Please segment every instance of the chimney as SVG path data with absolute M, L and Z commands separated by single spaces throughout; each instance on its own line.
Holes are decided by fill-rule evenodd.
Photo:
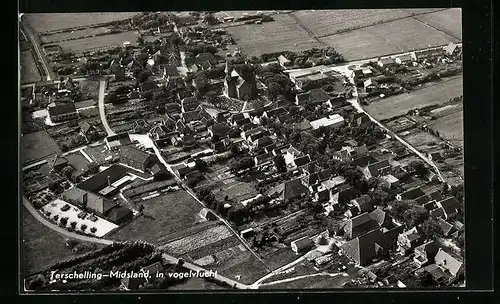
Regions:
M 108 183 L 108 187 L 110 187 L 111 186 L 110 177 L 108 174 L 107 179 Z

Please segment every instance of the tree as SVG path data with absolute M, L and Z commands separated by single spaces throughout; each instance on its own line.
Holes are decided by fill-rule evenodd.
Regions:
M 74 168 L 70 166 L 65 166 L 62 170 L 62 172 L 61 172 L 65 178 L 70 179 L 71 179 L 72 175 L 74 171 Z
M 427 210 L 424 207 L 416 205 L 410 205 L 410 207 L 403 213 L 403 217 L 408 228 L 409 227 L 413 227 L 425 221 L 429 218 L 429 214 Z
M 50 181 L 48 185 L 49 190 L 57 194 L 61 192 L 62 192 L 62 188 L 60 184 L 54 181 Z
M 279 154 L 281 155 L 277 155 L 274 159 L 274 163 L 279 173 L 280 172 L 285 172 L 287 171 L 285 159 L 284 159 L 283 155 Z
M 216 18 L 213 14 L 209 13 L 207 14 L 205 14 L 203 18 L 203 23 L 207 24 L 208 25 L 216 25 L 220 23 L 221 23 L 219 19 Z
M 82 224 L 80 228 L 81 228 L 82 231 L 85 231 L 87 229 L 87 225 L 83 224 Z
M 97 229 L 96 227 L 93 227 L 90 229 L 91 233 L 96 233 Z
M 142 37 L 138 37 L 140 38 L 137 38 L 137 42 L 139 46 L 144 46 L 145 41 Z
M 87 164 L 87 173 L 92 174 L 97 174 L 99 171 L 99 166 L 98 164 L 94 162 L 91 162 Z
M 146 82 L 149 78 L 151 76 L 151 72 L 147 70 L 143 70 L 138 74 L 137 79 L 138 84 Z
M 238 145 L 236 144 L 232 144 L 230 150 L 232 154 L 237 155 L 241 152 Z
M 420 226 L 420 231 L 429 239 L 433 239 L 439 236 L 442 236 L 442 230 L 438 223 L 433 219 L 429 218 L 423 222 Z
M 254 167 L 255 163 L 252 157 L 245 157 L 238 160 L 233 161 L 230 166 L 230 170 L 234 173 L 238 172 L 242 170 L 249 169 L 253 167 Z
M 197 170 L 201 171 L 205 171 L 207 169 L 208 165 L 206 161 L 199 159 L 198 158 L 195 162 L 195 166 Z
M 71 228 L 75 229 L 76 225 L 77 225 L 77 222 L 76 221 L 72 221 L 70 224 Z
M 68 221 L 68 217 L 62 217 L 59 222 L 60 222 L 61 225 L 66 226 L 66 225 Z
M 412 161 L 409 165 L 409 166 L 415 173 L 416 174 L 420 176 L 423 176 L 428 173 L 428 170 L 422 161 L 418 160 L 416 161 Z

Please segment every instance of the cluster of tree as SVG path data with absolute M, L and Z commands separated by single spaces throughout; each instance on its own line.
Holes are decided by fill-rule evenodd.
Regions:
M 203 23 L 204 23 L 211 26 L 214 25 L 220 24 L 222 22 L 212 14 L 210 13 L 208 13 L 204 15 L 202 21 L 203 19 Z
M 287 76 L 282 72 L 283 70 L 280 65 L 275 64 L 271 64 L 264 67 L 258 68 L 254 72 L 259 75 L 263 83 L 266 85 L 268 97 L 272 100 L 276 100 L 278 96 L 282 95 L 289 99 L 295 98 L 295 86 Z
M 361 144 L 365 144 L 368 146 L 378 143 L 378 142 L 386 137 L 384 131 L 372 122 L 361 127 L 354 127 L 350 130 L 353 137 L 357 142 Z
M 163 26 L 169 22 L 175 21 L 177 18 L 175 15 L 169 12 L 146 12 L 134 16 L 131 20 L 132 24 L 136 27 L 141 28 L 139 29 L 145 30 L 158 27 Z
M 207 53 L 216 54 L 218 51 L 217 47 L 214 46 L 201 43 L 202 44 L 199 44 L 187 47 L 186 52 L 186 57 L 194 57 L 199 54 L 203 53 Z
M 423 161 L 419 160 L 414 160 L 416 161 L 412 161 L 409 165 L 409 169 L 416 174 L 421 177 L 423 177 L 427 174 L 429 173 L 430 169 L 425 165 Z
M 344 62 L 344 59 L 342 55 L 332 47 L 328 47 L 326 48 L 313 48 L 308 50 L 296 52 L 286 51 L 279 52 L 273 53 L 262 54 L 260 58 L 264 62 L 277 59 L 281 55 L 282 55 L 289 60 L 292 61 L 294 66 L 302 68 L 306 68 L 310 67 L 314 65 L 326 65 Z
M 390 212 L 393 218 L 404 223 L 408 229 L 416 226 L 429 219 L 429 214 L 428 210 L 421 206 L 416 204 L 412 201 L 399 201 L 395 200 L 389 204 L 390 208 Z
M 254 159 L 251 157 L 242 157 L 244 158 L 235 159 L 230 165 L 230 171 L 236 174 L 237 173 L 241 171 L 253 168 L 255 165 Z

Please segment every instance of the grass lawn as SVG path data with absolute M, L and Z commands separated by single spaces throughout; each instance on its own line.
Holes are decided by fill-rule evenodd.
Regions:
M 265 275 L 269 273 L 264 264 L 255 258 L 251 253 L 248 252 L 244 255 L 245 259 L 243 261 L 229 268 L 226 268 L 219 271 L 222 275 L 232 279 L 237 279 L 234 277 L 238 275 L 242 277 L 238 281 L 245 284 L 251 284 L 253 283 Z
M 286 247 L 288 248 L 283 248 L 276 251 L 264 257 L 264 261 L 269 268 L 269 269 L 274 270 L 287 264 L 299 258 L 300 256 L 295 254 L 291 249 L 292 248 Z
M 156 197 L 143 202 L 144 210 L 143 215 L 137 218 L 114 233 L 109 236 L 112 238 L 122 240 L 143 240 L 158 245 L 166 242 L 165 236 L 171 233 L 184 230 L 196 225 L 197 213 L 202 209 L 201 205 L 197 202 L 185 191 L 176 191 L 176 192 Z
M 65 244 L 68 239 L 40 223 L 22 206 L 21 212 L 22 224 L 22 274 L 25 276 L 41 271 L 55 263 L 68 258 L 75 256 Z M 90 248 L 100 248 L 104 245 L 80 242 Z
M 21 84 L 32 83 L 41 81 L 41 76 L 36 65 L 36 63 L 31 51 L 27 50 L 20 53 L 20 62 L 21 68 L 20 72 L 21 78 Z
M 264 53 L 269 53 L 283 51 L 297 51 L 309 49 L 316 47 L 322 47 L 322 45 L 314 40 L 290 15 L 283 14 L 273 15 L 275 21 L 258 24 L 254 24 L 229 27 L 226 29 L 245 53 L 257 56 Z
M 22 152 L 23 165 L 27 165 L 34 162 L 42 160 L 52 155 L 56 154 L 60 154 L 61 152 L 55 141 L 50 136 L 46 130 L 36 132 L 22 135 L 21 139 L 22 145 Z
M 74 168 L 76 172 L 84 172 L 87 168 L 87 164 L 88 166 L 89 162 L 80 152 L 76 152 L 66 155 L 66 157 L 70 165 Z
M 415 109 L 434 104 L 442 104 L 448 102 L 450 98 L 457 97 L 463 95 L 463 77 L 459 76 L 434 83 L 434 85 L 430 86 L 408 93 L 397 95 L 382 99 L 364 106 L 365 110 L 371 114 L 375 118 L 379 120 L 387 119 L 396 116 L 406 114 L 410 109 Z
M 137 12 L 111 12 L 109 13 L 40 13 L 24 14 L 23 18 L 35 29 L 40 33 L 57 30 L 76 27 L 87 26 L 114 21 L 128 19 L 139 13 Z

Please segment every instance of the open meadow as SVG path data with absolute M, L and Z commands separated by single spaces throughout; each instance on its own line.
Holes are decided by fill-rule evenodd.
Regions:
M 21 211 L 22 225 L 22 266 L 21 270 L 24 276 L 39 272 L 56 263 L 76 255 L 64 244 L 68 239 L 40 223 L 29 212 L 26 208 L 22 207 Z M 78 241 L 82 249 L 96 249 L 102 247 L 102 245 L 89 243 Z
M 35 60 L 31 51 L 27 50 L 20 53 L 20 68 L 21 84 L 33 83 L 37 82 L 41 80 L 41 76 L 37 67 Z
M 460 77 L 451 78 L 437 82 L 433 85 L 411 92 L 393 96 L 376 101 L 364 107 L 366 111 L 372 115 L 375 119 L 382 120 L 396 116 L 405 114 L 412 109 L 417 109 L 426 106 L 436 104 L 442 104 L 449 101 L 449 99 L 463 95 L 463 76 L 458 76 Z
M 441 117 L 436 120 L 429 123 L 428 126 L 433 129 L 438 131 L 441 137 L 451 141 L 454 144 L 458 146 L 463 148 L 463 133 L 464 135 L 463 126 L 463 110 L 460 110 L 445 116 Z
M 48 132 L 44 130 L 33 133 L 27 134 L 22 135 L 21 139 L 22 147 L 22 153 L 23 165 L 26 165 L 30 163 L 36 162 L 55 154 L 60 154 L 61 152 L 55 141 L 49 136 Z
M 438 11 L 427 14 L 420 15 L 415 17 L 417 19 L 422 22 L 429 24 L 429 25 L 438 29 L 460 40 L 462 39 L 462 23 L 461 8 L 450 8 L 450 9 Z
M 63 50 L 67 52 L 74 52 L 90 50 L 100 48 L 118 46 L 122 46 L 123 42 L 128 41 L 132 44 L 136 44 L 137 39 L 141 35 L 136 31 L 128 31 L 128 32 L 92 37 L 74 40 L 70 40 L 59 43 Z
M 94 28 L 88 28 L 84 29 L 58 33 L 47 35 L 40 36 L 43 43 L 56 43 L 62 41 L 82 38 L 97 35 L 108 33 L 110 29 L 106 27 L 96 27 Z
M 40 33 L 78 27 L 88 26 L 122 20 L 128 19 L 139 13 L 136 12 L 111 12 L 107 13 L 38 13 L 24 14 L 23 17 L 38 33 Z
M 292 13 L 300 22 L 304 26 L 317 36 L 320 37 L 331 35 L 342 31 L 351 30 L 393 20 L 411 16 L 410 14 L 398 9 L 359 9 L 355 10 L 300 10 Z
M 427 25 L 413 18 L 404 18 L 351 31 L 319 38 L 321 41 L 335 48 L 342 53 L 346 60 L 354 60 L 370 58 L 402 52 L 406 52 L 419 49 L 436 46 L 445 45 L 451 42 L 459 42 L 459 40 Z
M 110 235 L 110 238 L 121 240 L 141 240 L 152 243 L 156 245 L 164 244 L 168 239 L 169 234 L 187 229 L 193 226 L 197 225 L 198 218 L 197 214 L 202 209 L 201 205 L 197 202 L 185 191 L 177 191 L 166 195 L 162 195 L 152 198 L 141 203 L 144 207 L 143 214 L 126 225 Z
M 312 38 L 290 15 L 283 14 L 273 15 L 275 21 L 258 24 L 253 24 L 230 27 L 226 29 L 245 53 L 258 56 L 264 53 L 268 53 L 284 51 L 297 51 L 309 49 L 315 47 L 322 47 L 322 45 Z

